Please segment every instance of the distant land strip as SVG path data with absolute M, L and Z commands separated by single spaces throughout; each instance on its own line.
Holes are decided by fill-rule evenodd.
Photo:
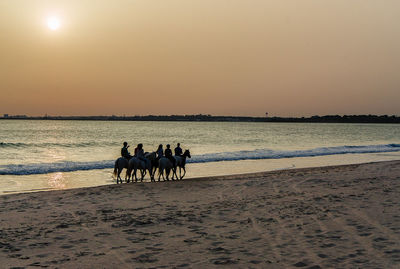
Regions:
M 50 115 L 36 117 L 21 115 L 12 115 L 4 114 L 0 119 L 5 120 L 75 120 L 118 121 L 189 121 L 212 122 L 295 122 L 338 123 L 400 123 L 400 117 L 393 115 L 392 116 L 386 115 L 330 115 L 322 116 L 300 117 L 258 117 L 236 116 L 216 116 L 200 114 L 196 115 L 158 115 L 136 116 L 114 116 L 116 115 L 108 116 L 48 116 Z

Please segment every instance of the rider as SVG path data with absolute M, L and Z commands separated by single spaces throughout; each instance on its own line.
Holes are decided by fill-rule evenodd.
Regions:
M 134 156 L 143 161 L 147 161 L 146 160 L 144 155 L 143 144 L 140 143 L 140 145 L 139 143 L 135 149 L 135 154 Z
M 166 148 L 164 153 L 166 158 L 168 158 L 172 163 L 174 167 L 175 169 L 176 167 L 176 160 L 173 156 L 172 154 L 172 150 L 170 149 L 170 145 L 168 144 L 165 146 L 168 148 Z
M 174 149 L 175 155 L 176 156 L 181 156 L 182 154 L 182 148 L 180 147 L 180 143 L 177 143 L 177 147 Z
M 127 142 L 123 142 L 123 148 L 121 148 L 121 156 L 129 160 L 131 157 L 132 159 L 132 157 L 128 150 L 129 147 Z
M 156 151 L 157 156 L 157 160 L 164 156 L 163 147 L 163 146 L 161 143 L 158 147 L 158 149 Z

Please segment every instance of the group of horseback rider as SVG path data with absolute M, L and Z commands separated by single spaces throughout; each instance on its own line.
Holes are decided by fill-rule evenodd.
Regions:
M 123 146 L 121 149 L 121 156 L 129 160 L 133 157 L 137 157 L 139 159 L 143 161 L 146 161 L 145 157 L 145 153 L 143 148 L 143 144 L 139 143 L 135 149 L 134 151 L 134 155 L 132 156 L 129 152 L 128 150 L 129 146 L 127 142 L 123 142 Z M 169 159 L 175 168 L 176 168 L 176 160 L 173 156 L 172 151 L 169 144 L 166 145 L 166 148 L 164 152 L 163 147 L 163 146 L 164 145 L 160 144 L 155 152 L 156 152 L 157 156 L 157 162 L 161 157 L 165 157 Z M 177 145 L 174 150 L 175 156 L 182 156 L 183 152 L 181 146 L 180 148 L 180 143 L 177 143 Z
M 170 171 L 172 170 L 172 180 L 176 179 L 182 179 L 186 173 L 185 163 L 186 165 L 186 158 L 191 158 L 190 150 L 185 149 L 184 153 L 179 142 L 174 150 L 175 155 L 173 155 L 170 145 L 166 145 L 165 151 L 162 144 L 159 145 L 156 151 L 152 152 L 144 152 L 143 144 L 138 144 L 134 151 L 134 156 L 131 155 L 128 149 L 129 147 L 127 142 L 124 142 L 121 151 L 121 156 L 115 162 L 113 175 L 117 177 L 117 183 L 122 180 L 120 176 L 122 169 L 126 168 L 127 170 L 125 179 L 128 183 L 132 174 L 136 182 L 138 178 L 136 173 L 139 169 L 142 181 L 148 170 L 152 182 L 157 168 L 159 172 L 158 178 L 159 182 L 161 175 L 164 180 L 164 172 L 165 170 L 166 180 L 168 180 Z M 179 178 L 177 172 L 177 168 L 179 168 Z

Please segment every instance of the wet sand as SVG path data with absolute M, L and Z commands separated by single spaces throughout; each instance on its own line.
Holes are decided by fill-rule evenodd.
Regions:
M 81 268 L 210 268 L 218 267 L 241 268 L 400 268 L 400 161 L 374 163 L 342 166 L 298 169 L 230 176 L 191 179 L 174 182 L 146 183 L 114 185 L 68 190 L 7 195 L 0 196 L 0 268 L 24 267 Z

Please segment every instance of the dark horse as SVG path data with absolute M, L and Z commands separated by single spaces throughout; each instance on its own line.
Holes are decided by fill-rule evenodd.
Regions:
M 178 177 L 176 173 L 176 169 L 174 168 L 172 163 L 168 158 L 164 157 L 161 157 L 159 161 L 159 172 L 158 181 L 160 181 L 160 179 L 161 175 L 165 181 L 164 174 L 164 169 L 166 172 L 166 180 L 169 180 L 169 174 L 171 170 L 173 171 L 172 180 L 174 180 L 174 175 L 178 180 Z M 179 175 L 180 173 L 179 179 L 183 179 L 186 173 L 185 165 L 186 163 L 186 157 L 191 158 L 191 155 L 189 150 L 185 150 L 184 154 L 180 156 L 173 156 L 176 160 L 176 164 L 179 169 Z M 184 172 L 182 176 L 181 171 L 181 170 L 182 168 Z
M 113 175 L 116 176 L 117 180 L 117 184 L 119 183 L 119 179 L 122 184 L 122 179 L 120 176 L 121 173 L 124 168 L 128 169 L 128 161 L 126 158 L 122 157 L 119 157 L 115 162 Z M 125 176 L 125 181 L 128 182 L 130 181 L 127 178 L 127 176 Z
M 186 158 L 191 158 L 191 155 L 189 150 L 185 150 L 185 152 L 180 156 L 174 156 L 176 160 L 177 167 L 179 167 L 180 180 L 181 179 L 183 179 L 184 175 L 185 177 L 186 171 L 185 166 L 186 162 Z M 182 168 L 184 172 L 182 176 L 181 172 Z

